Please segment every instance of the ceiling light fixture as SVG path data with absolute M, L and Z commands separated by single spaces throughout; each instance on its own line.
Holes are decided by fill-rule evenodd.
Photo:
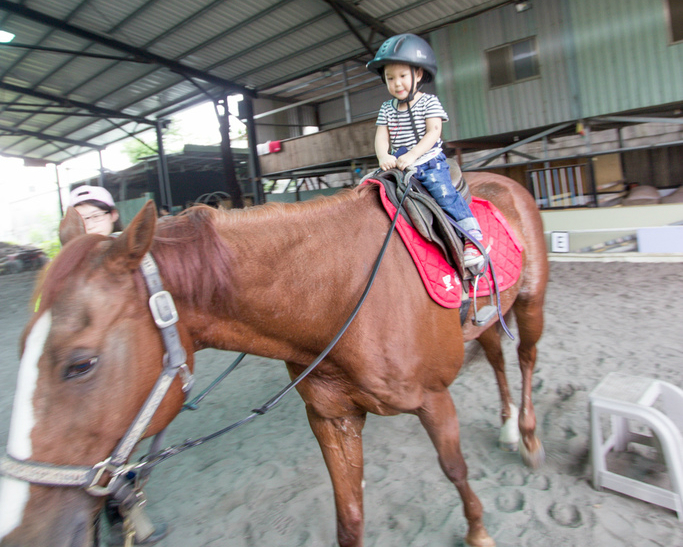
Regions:
M 529 1 L 519 0 L 515 2 L 515 10 L 519 13 L 523 12 L 531 8 L 531 2 Z
M 0 30 L 0 43 L 8 43 L 12 41 L 15 37 L 16 36 L 12 33 L 6 31 Z

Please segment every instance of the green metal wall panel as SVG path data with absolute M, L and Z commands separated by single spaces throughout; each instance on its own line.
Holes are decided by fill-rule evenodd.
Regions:
M 546 0 L 533 2 L 530 10 L 520 13 L 510 4 L 434 32 L 431 37 L 439 64 L 437 90 L 452 119 L 443 129 L 446 139 L 465 139 L 547 126 L 571 120 L 634 110 L 683 101 L 683 44 L 670 44 L 664 0 Z M 489 89 L 485 50 L 532 36 L 536 37 L 540 70 L 540 77 L 493 89 Z
M 486 105 L 486 90 L 481 75 L 481 55 L 476 38 L 476 32 L 478 25 L 473 18 L 459 24 L 450 26 L 434 34 L 432 41 L 439 63 L 439 71 L 437 79 L 437 92 L 450 117 L 450 121 L 444 125 L 444 137 L 449 140 L 457 139 L 462 134 L 479 134 L 482 129 L 488 127 Z
M 574 30 L 574 40 L 577 57 L 577 74 L 582 102 L 582 115 L 586 117 L 650 107 L 683 100 L 683 44 L 670 44 L 664 0 L 572 0 L 569 4 Z

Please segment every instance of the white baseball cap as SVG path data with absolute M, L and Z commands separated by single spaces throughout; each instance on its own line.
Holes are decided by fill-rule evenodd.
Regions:
M 93 200 L 101 202 L 114 209 L 115 204 L 112 196 L 109 191 L 102 187 L 96 186 L 83 185 L 76 188 L 70 193 L 70 206 L 75 206 L 84 201 Z

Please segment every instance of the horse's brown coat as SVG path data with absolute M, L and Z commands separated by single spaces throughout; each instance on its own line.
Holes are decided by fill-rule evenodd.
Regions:
M 189 353 L 207 347 L 246 352 L 284 360 L 294 378 L 315 358 L 339 330 L 360 297 L 390 224 L 379 204 L 376 189 L 365 187 L 313 202 L 293 205 L 274 205 L 227 213 L 200 207 L 156 225 L 153 204 L 148 204 L 118 239 L 110 240 L 96 236 L 80 236 L 82 223 L 73 210 L 66 215 L 61 232 L 68 243 L 45 275 L 39 314 L 49 309 L 54 321 L 39 367 L 40 374 L 35 403 L 40 418 L 32 435 L 35 460 L 74 465 L 92 464 L 107 457 L 139 408 L 159 372 L 163 348 L 149 312 L 137 265 L 150 247 L 158 263 L 166 289 L 172 293 L 180 314 L 179 331 Z M 345 335 L 318 368 L 298 386 L 333 482 L 340 546 L 357 547 L 363 544 L 362 474 L 363 468 L 361 432 L 367 411 L 387 416 L 405 412 L 417 414 L 436 447 L 442 469 L 460 492 L 469 528 L 466 542 L 478 546 L 494 545 L 482 522 L 482 505 L 467 483 L 467 469 L 460 451 L 458 421 L 448 388 L 463 362 L 464 341 L 478 338 L 495 370 L 503 399 L 502 418 L 510 416 L 510 402 L 497 327 L 477 328 L 468 320 L 462 329 L 458 310 L 446 310 L 430 300 L 400 239 L 394 235 L 368 299 Z M 524 266 L 519 282 L 501 295 L 503 311 L 513 310 L 517 318 L 523 386 L 519 424 L 529 463 L 536 465 L 542 460 L 542 447 L 535 435 L 535 416 L 531 399 L 531 378 L 542 328 L 542 307 L 548 269 L 540 216 L 528 192 L 512 180 L 488 174 L 474 174 L 468 181 L 474 194 L 492 201 L 507 219 L 524 247 Z M 96 511 L 98 500 L 34 486 L 23 524 L 3 540 L 1 546 L 55 545 L 55 529 L 63 540 L 76 536 L 84 521 L 83 511 Z M 147 434 L 161 430 L 178 413 L 183 395 L 176 384 L 156 416 Z M 98 366 L 83 378 L 64 381 L 63 371 L 78 358 L 99 356 Z M 64 505 L 78 507 L 78 522 L 64 524 Z M 69 545 L 86 547 L 90 534 L 82 534 L 83 540 Z

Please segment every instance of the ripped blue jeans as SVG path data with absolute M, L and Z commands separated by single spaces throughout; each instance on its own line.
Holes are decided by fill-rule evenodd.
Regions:
M 469 233 L 476 239 L 480 240 L 482 236 L 480 226 L 467 203 L 451 182 L 450 171 L 445 154 L 441 153 L 433 159 L 416 167 L 417 172 L 415 176 L 429 192 L 442 209 L 456 221 L 458 225 Z

